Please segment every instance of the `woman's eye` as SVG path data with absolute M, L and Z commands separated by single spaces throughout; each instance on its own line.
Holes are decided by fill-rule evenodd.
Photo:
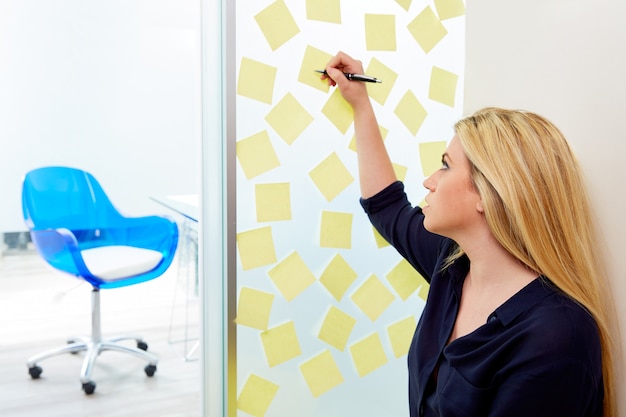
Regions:
M 449 167 L 446 161 L 444 160 L 442 160 L 441 163 L 442 164 L 441 169 L 448 169 Z

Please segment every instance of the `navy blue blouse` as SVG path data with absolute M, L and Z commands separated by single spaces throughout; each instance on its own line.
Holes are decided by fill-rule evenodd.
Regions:
M 401 182 L 396 182 L 374 196 L 360 201 L 373 225 L 430 283 L 429 295 L 414 335 L 408 356 L 410 416 L 504 416 L 508 417 L 603 416 L 603 385 L 599 334 L 594 320 L 586 310 L 559 290 L 545 277 L 537 278 L 495 310 L 484 325 L 467 335 L 447 344 L 453 329 L 459 306 L 463 282 L 469 269 L 469 260 L 464 256 L 443 271 L 441 266 L 455 245 L 450 239 L 428 232 L 423 226 L 423 215 L 419 207 L 412 207 L 408 201 Z

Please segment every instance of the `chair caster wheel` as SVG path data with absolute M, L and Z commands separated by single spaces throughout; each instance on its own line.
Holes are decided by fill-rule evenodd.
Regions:
M 89 381 L 90 382 L 84 383 L 82 384 L 82 388 L 86 395 L 90 395 L 94 393 L 96 386 L 97 385 L 93 382 Z
M 156 371 L 157 368 L 156 365 L 147 365 L 144 369 L 146 374 L 148 377 L 152 377 Z
M 148 347 L 147 343 L 143 342 L 144 341 L 140 341 L 138 342 L 137 343 L 137 348 L 144 351 L 147 351 Z
M 30 367 L 28 371 L 32 379 L 38 379 L 40 376 L 42 372 L 42 368 L 38 366 L 32 366 L 34 367 Z

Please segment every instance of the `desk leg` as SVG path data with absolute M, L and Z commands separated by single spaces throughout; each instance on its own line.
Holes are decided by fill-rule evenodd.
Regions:
M 190 337 L 190 310 L 192 301 L 198 301 L 199 292 L 198 269 L 198 237 L 197 230 L 191 227 L 189 219 L 184 219 L 180 225 L 180 242 L 178 252 L 178 267 L 177 282 L 175 288 L 168 337 L 168 342 L 171 344 L 183 342 L 184 356 L 185 361 L 193 361 L 199 358 L 194 355 L 199 346 L 199 337 Z M 184 287 L 184 333 L 182 338 L 173 338 L 174 319 L 176 312 L 179 295 L 179 287 Z

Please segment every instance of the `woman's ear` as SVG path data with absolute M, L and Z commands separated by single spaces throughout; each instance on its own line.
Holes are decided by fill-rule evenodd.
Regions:
M 483 214 L 484 212 L 484 208 L 482 203 L 482 199 L 479 199 L 477 203 L 476 204 L 476 209 L 479 213 Z

